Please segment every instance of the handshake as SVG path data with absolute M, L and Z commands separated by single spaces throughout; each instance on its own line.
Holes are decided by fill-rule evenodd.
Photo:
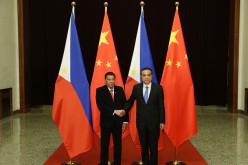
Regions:
M 114 114 L 120 117 L 123 117 L 125 114 L 126 113 L 125 110 L 121 109 L 122 110 L 114 110 Z

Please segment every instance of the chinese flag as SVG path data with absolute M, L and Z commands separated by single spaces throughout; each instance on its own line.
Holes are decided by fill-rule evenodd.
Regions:
M 96 101 L 96 89 L 101 86 L 105 85 L 105 81 L 104 77 L 105 73 L 110 71 L 114 73 L 115 73 L 116 77 L 115 84 L 116 85 L 123 87 L 123 82 L 120 70 L 117 56 L 114 43 L 110 25 L 108 15 L 106 10 L 105 13 L 100 37 L 96 59 L 90 90 L 91 97 L 92 117 L 93 123 L 93 127 L 96 133 L 99 137 L 100 138 L 101 137 L 100 132 L 100 112 L 97 106 Z M 123 139 L 128 133 L 127 129 L 123 134 Z
M 194 88 L 189 67 L 188 58 L 185 46 L 179 15 L 177 7 L 175 13 L 168 49 L 162 77 L 161 80 L 161 84 L 163 87 L 165 100 L 166 114 L 166 132 L 168 136 L 174 145 L 177 148 L 183 143 L 197 133 L 197 127 L 196 114 L 194 94 Z

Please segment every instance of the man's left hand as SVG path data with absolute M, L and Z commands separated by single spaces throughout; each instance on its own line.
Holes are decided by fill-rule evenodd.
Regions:
M 124 132 L 127 128 L 128 123 L 123 123 L 122 126 L 122 131 Z
M 163 131 L 164 131 L 164 128 L 165 124 L 161 123 L 160 124 L 160 130 Z

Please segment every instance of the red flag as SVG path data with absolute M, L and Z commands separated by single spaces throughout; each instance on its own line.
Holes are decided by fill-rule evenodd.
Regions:
M 61 135 L 62 139 L 70 158 L 72 158 L 93 148 L 94 144 L 92 124 L 92 119 L 91 112 L 90 108 L 89 85 L 87 78 L 81 51 L 76 28 L 74 15 L 72 12 L 68 31 L 67 38 L 63 57 L 58 77 L 55 85 L 54 98 L 53 106 L 52 117 L 58 128 Z
M 183 143 L 197 133 L 197 127 L 196 114 L 194 94 L 194 88 L 192 80 L 188 61 L 188 57 L 186 51 L 181 25 L 177 7 L 174 18 L 166 59 L 162 77 L 161 80 L 161 84 L 163 87 L 165 100 L 166 114 L 166 131 L 170 139 L 175 147 L 179 147 Z
M 115 84 L 116 85 L 123 87 L 123 82 L 120 70 L 117 56 L 114 43 L 110 25 L 108 15 L 106 10 L 105 13 L 102 27 L 101 34 L 99 42 L 95 65 L 93 75 L 90 89 L 91 97 L 92 116 L 93 122 L 93 127 L 98 136 L 101 137 L 100 134 L 100 112 L 97 106 L 95 97 L 96 95 L 96 89 L 99 87 L 104 85 L 105 83 L 104 77 L 105 73 L 110 71 L 114 73 L 115 73 L 116 77 Z M 126 130 L 123 134 L 123 138 L 127 136 L 128 135 L 128 131 Z

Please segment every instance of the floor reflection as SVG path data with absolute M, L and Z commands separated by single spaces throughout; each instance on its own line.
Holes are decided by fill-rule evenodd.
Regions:
M 33 110 L 26 114 L 18 114 L 0 120 L 0 165 L 10 164 L 15 165 L 43 164 L 47 159 L 57 148 L 61 143 L 61 139 L 58 131 L 54 123 L 51 118 L 51 106 L 45 106 L 41 108 Z M 211 165 L 216 165 L 214 164 L 223 165 L 230 164 L 244 165 L 248 164 L 248 159 L 247 155 L 248 151 L 248 117 L 240 114 L 232 114 L 227 111 L 226 107 L 206 106 L 205 107 L 197 106 L 198 133 L 195 137 L 191 138 L 191 141 L 195 146 L 207 162 Z

